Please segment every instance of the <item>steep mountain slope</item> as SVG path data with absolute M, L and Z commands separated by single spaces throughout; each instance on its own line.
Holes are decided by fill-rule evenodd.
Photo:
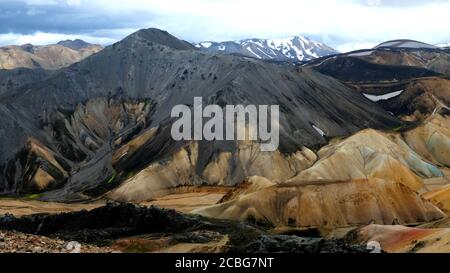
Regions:
M 344 140 L 338 140 L 322 148 L 318 153 L 318 160 L 309 168 L 283 183 L 273 184 L 268 181 L 262 181 L 254 178 L 244 183 L 218 204 L 197 209 L 192 212 L 210 217 L 239 220 L 248 220 L 279 227 L 291 226 L 296 227 L 326 227 L 330 228 L 343 227 L 373 223 L 382 224 L 413 224 L 445 218 L 449 208 L 449 188 L 450 182 L 443 172 L 447 166 L 446 159 L 450 150 L 447 127 L 437 127 L 423 135 L 424 128 L 419 127 L 403 134 L 386 134 L 369 129 L 358 133 Z M 429 192 L 427 178 L 442 179 L 441 187 Z M 438 115 L 437 119 L 444 119 Z M 448 124 L 448 115 L 445 120 Z
M 418 154 L 407 145 L 405 141 L 394 134 L 383 134 L 374 130 L 369 129 L 360 132 L 338 143 L 329 145 L 322 148 L 318 153 L 320 159 L 314 166 L 300 173 L 295 177 L 285 183 L 295 185 L 319 181 L 324 182 L 361 179 L 368 178 L 377 178 L 399 182 L 416 191 L 422 188 L 423 184 L 418 175 L 422 177 L 436 177 L 443 176 L 442 172 L 435 166 L 422 159 Z M 346 165 L 341 163 L 346 161 Z M 441 147 L 443 150 L 447 147 Z
M 224 203 L 195 210 L 194 213 L 209 217 L 238 220 L 248 220 L 272 226 L 311 227 L 323 227 L 334 228 L 368 224 L 372 222 L 379 224 L 391 224 L 395 223 L 408 224 L 431 221 L 443 218 L 445 214 L 429 202 L 423 199 L 413 191 L 401 184 L 390 181 L 378 179 L 364 179 L 360 180 L 344 181 L 324 184 L 318 183 L 312 183 L 301 186 L 274 186 L 251 193 L 242 195 L 235 199 Z
M 279 61 L 307 61 L 313 59 L 338 53 L 337 51 L 328 46 L 305 37 L 294 36 L 283 39 L 246 39 L 237 41 L 217 42 L 201 42 L 195 46 L 207 52 L 222 52 L 230 54 L 236 54 L 261 59 Z
M 86 43 L 80 40 L 75 41 L 64 41 L 55 45 L 37 46 L 29 44 L 18 46 L 6 46 L 0 48 L 0 69 L 29 68 L 40 68 L 48 70 L 54 70 L 71 65 L 101 50 L 103 47 L 99 45 L 94 45 Z
M 232 185 L 239 183 L 248 175 L 266 175 L 280 181 L 310 166 L 313 160 L 303 147 L 316 147 L 326 144 L 326 138 L 348 135 L 366 127 L 385 129 L 401 126 L 401 122 L 365 97 L 340 82 L 306 68 L 264 62 L 249 58 L 202 52 L 166 33 L 155 28 L 136 32 L 123 40 L 80 62 L 56 72 L 46 79 L 12 91 L 13 95 L 5 96 L 0 100 L 0 147 L 0 188 L 2 193 L 47 192 L 42 198 L 77 200 L 101 194 L 120 185 L 114 196 L 118 199 L 150 199 L 162 192 L 181 184 L 206 183 Z M 173 106 L 180 104 L 193 105 L 193 96 L 202 96 L 204 103 L 221 105 L 232 104 L 280 105 L 280 150 L 272 153 L 260 153 L 258 143 L 241 143 L 221 141 L 188 143 L 173 141 L 170 136 L 170 112 Z M 224 170 L 218 175 L 216 169 Z M 256 160 L 258 153 L 263 156 Z M 270 170 L 279 169 L 279 173 Z
M 415 150 L 421 157 L 438 166 L 445 167 L 450 167 L 450 142 L 449 138 L 450 134 L 450 120 L 447 115 L 442 115 L 436 114 L 431 116 L 422 124 L 412 130 L 407 131 L 402 134 L 408 146 Z
M 36 82 L 41 81 L 51 75 L 52 71 L 45 70 L 37 68 L 36 69 L 22 68 L 15 69 L 8 70 L 4 69 L 0 69 L 0 98 L 7 95 L 11 95 L 18 90 L 24 86 L 35 83 Z

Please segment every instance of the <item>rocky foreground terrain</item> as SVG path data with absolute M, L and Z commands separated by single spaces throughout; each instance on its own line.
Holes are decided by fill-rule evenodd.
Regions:
M 46 237 L 33 235 L 12 231 L 0 231 L 0 253 L 112 253 L 115 251 L 106 247 L 100 247 L 84 244 L 78 249 L 76 245 L 70 242 L 57 239 L 53 239 Z
M 7 230 L 12 230 L 16 232 L 1 232 L 4 242 L 2 251 L 35 252 L 68 252 L 67 245 L 69 241 L 81 242 L 81 252 L 195 252 L 261 253 L 280 252 L 305 253 L 368 253 L 366 246 L 348 242 L 344 239 L 335 239 L 327 240 L 323 239 L 313 230 L 298 231 L 297 235 L 274 234 L 265 228 L 245 223 L 226 220 L 210 219 L 198 216 L 179 213 L 173 210 L 161 209 L 153 206 L 145 207 L 128 204 L 109 203 L 105 206 L 91 210 L 49 215 L 34 215 L 17 218 L 12 215 L 6 215 L 0 218 L 0 229 Z M 26 235 L 20 232 L 49 236 L 45 237 L 30 235 Z M 93 247 L 84 243 L 97 245 L 102 247 Z

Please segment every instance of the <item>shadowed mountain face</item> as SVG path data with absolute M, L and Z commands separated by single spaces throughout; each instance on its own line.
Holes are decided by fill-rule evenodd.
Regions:
M 344 81 L 357 82 L 363 82 L 398 81 L 428 76 L 445 75 L 450 75 L 450 55 L 448 50 L 431 46 L 427 47 L 423 43 L 411 41 L 402 42 L 403 40 L 388 42 L 382 44 L 373 49 L 361 50 L 313 60 L 305 65 L 323 73 L 337 78 Z
M 12 95 L 14 92 L 14 90 L 18 90 L 24 86 L 32 84 L 36 82 L 41 81 L 52 74 L 52 71 L 45 70 L 41 69 L 17 68 L 18 69 L 6 70 L 0 70 L 0 99 L 4 95 Z
M 397 65 L 390 65 L 371 63 L 361 59 L 353 57 L 337 57 L 313 67 L 314 69 L 322 73 L 347 82 L 368 82 L 391 81 L 407 80 L 408 79 L 440 75 L 440 74 L 423 68 Z
M 358 85 L 358 90 L 370 98 L 374 100 L 385 109 L 391 112 L 396 116 L 400 116 L 412 121 L 417 120 L 424 120 L 430 114 L 434 112 L 441 107 L 448 108 L 450 104 L 450 79 L 443 77 L 429 77 L 391 83 L 376 83 L 362 84 Z
M 123 40 L 76 64 L 48 75 L 30 85 L 21 85 L 3 92 L 0 103 L 0 192 L 12 194 L 47 192 L 43 197 L 54 200 L 77 200 L 84 197 L 98 195 L 117 187 L 122 181 L 137 177 L 136 173 L 143 169 L 150 177 L 157 173 L 158 188 L 146 188 L 150 193 L 141 198 L 150 198 L 160 190 L 187 183 L 204 183 L 233 185 L 240 182 L 248 175 L 264 175 L 269 166 L 251 166 L 253 151 L 259 151 L 258 145 L 223 141 L 186 143 L 173 141 L 170 135 L 170 113 L 173 106 L 180 104 L 192 105 L 194 96 L 202 96 L 204 104 L 233 105 L 239 104 L 280 105 L 280 151 L 264 154 L 271 164 L 285 164 L 292 176 L 304 167 L 292 167 L 294 160 L 297 166 L 309 157 L 306 151 L 294 159 L 290 156 L 305 147 L 313 148 L 325 145 L 328 138 L 349 135 L 363 128 L 386 129 L 401 126 L 401 122 L 358 92 L 336 80 L 305 68 L 297 68 L 291 65 L 269 63 L 249 58 L 201 52 L 191 45 L 157 29 L 149 29 L 136 32 Z M 131 187 L 127 186 L 112 194 L 119 199 L 125 199 L 124 194 Z M 227 169 L 220 178 L 209 175 L 214 169 L 223 170 L 225 165 Z M 148 183 L 149 177 L 144 177 L 133 184 Z

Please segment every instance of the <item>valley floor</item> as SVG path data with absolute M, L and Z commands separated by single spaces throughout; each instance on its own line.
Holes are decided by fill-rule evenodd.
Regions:
M 69 253 L 73 251 L 79 251 L 83 253 L 140 252 L 175 253 L 198 252 L 202 253 L 221 252 L 227 250 L 227 246 L 230 242 L 229 236 L 219 232 L 203 230 L 187 234 L 180 232 L 180 234 L 163 232 L 120 237 L 111 241 L 107 246 L 96 246 L 82 243 L 81 248 L 77 250 L 75 245 L 70 245 L 68 239 L 60 239 L 56 236 L 49 237 L 32 235 L 14 231 L 0 231 L 0 253 Z M 356 245 L 374 241 L 380 242 L 386 252 L 450 252 L 450 231 L 449 218 L 415 227 L 407 227 L 399 225 L 371 225 L 360 227 L 349 227 L 344 229 L 329 231 L 321 230 L 320 233 L 329 240 L 340 240 L 344 238 L 348 240 L 353 240 Z M 140 203 L 144 207 L 150 207 L 154 205 L 163 208 L 172 209 L 184 213 L 217 203 L 229 192 L 229 188 L 219 187 L 192 187 L 181 189 L 175 193 L 151 201 Z M 80 203 L 70 204 L 14 199 L 1 199 L 0 204 L 0 215 L 9 214 L 19 217 L 37 214 L 53 214 L 90 210 L 104 206 L 107 201 L 101 200 L 90 203 Z M 294 232 L 301 233 L 301 230 L 285 228 L 268 231 L 276 237 L 269 239 L 275 241 L 287 234 Z M 318 239 L 308 238 L 305 232 L 302 244 L 318 244 Z
M 223 249 L 228 241 L 227 236 L 222 236 L 212 233 L 211 236 L 216 236 L 218 240 L 213 240 L 207 243 L 183 243 L 175 244 L 171 243 L 172 237 L 166 234 L 147 234 L 122 238 L 113 242 L 110 247 L 98 247 L 90 245 L 81 244 L 80 252 L 85 253 L 137 252 L 162 252 L 169 253 L 192 252 L 215 252 Z M 181 188 L 175 193 L 150 201 L 139 203 L 143 206 L 150 206 L 154 205 L 162 208 L 173 209 L 184 213 L 188 213 L 195 209 L 216 204 L 231 189 L 223 187 L 199 187 Z M 68 241 L 22 233 L 14 231 L 0 231 L 0 253 L 69 253 L 77 250 L 70 246 Z M 53 202 L 47 202 L 32 200 L 5 198 L 0 200 L 0 215 L 10 214 L 18 217 L 36 214 L 55 214 L 80 211 L 83 210 L 91 210 L 105 205 L 107 200 L 100 200 L 88 203 L 74 203 L 70 204 Z
M 189 187 L 187 188 L 180 188 L 174 193 L 149 201 L 139 203 L 139 205 L 146 206 L 156 205 L 162 208 L 173 209 L 181 212 L 188 213 L 195 209 L 216 204 L 231 190 L 231 188 L 223 187 Z M 106 204 L 107 200 L 98 200 L 93 202 L 77 203 L 70 203 L 46 202 L 34 200 L 4 198 L 0 200 L 0 215 L 11 214 L 17 217 L 35 214 L 52 214 L 94 209 Z
M 74 203 L 70 204 L 51 202 L 36 201 L 32 200 L 14 199 L 6 198 L 8 199 L 0 199 L 0 215 L 11 214 L 17 217 L 28 215 L 37 214 L 52 214 L 85 210 L 90 210 L 96 208 L 105 204 L 105 201 L 99 201 L 91 203 Z

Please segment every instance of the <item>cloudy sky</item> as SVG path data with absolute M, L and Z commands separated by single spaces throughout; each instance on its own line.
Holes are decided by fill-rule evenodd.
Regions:
M 141 28 L 156 27 L 166 30 L 178 37 L 193 42 L 212 40 L 216 41 L 231 40 L 246 38 L 279 38 L 296 35 L 306 35 L 326 43 L 342 51 L 370 47 L 387 40 L 402 38 L 414 39 L 433 44 L 450 42 L 450 0 L 0 0 L 0 45 L 33 43 L 38 44 L 54 43 L 64 39 L 80 38 L 93 43 L 110 44 Z

